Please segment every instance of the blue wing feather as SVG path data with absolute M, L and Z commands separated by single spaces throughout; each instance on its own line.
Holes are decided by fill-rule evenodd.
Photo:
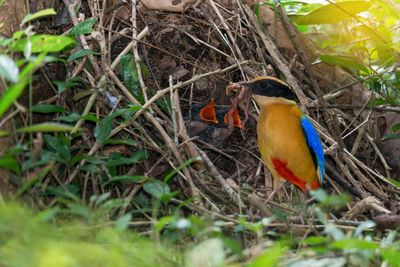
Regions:
M 321 172 L 321 177 L 323 181 L 325 166 L 324 157 L 322 145 L 315 129 L 311 123 L 306 117 L 302 116 L 301 119 L 301 125 L 305 136 L 304 136 L 309 147 L 310 151 L 315 157 L 312 158 L 316 158 L 317 163 L 319 168 Z

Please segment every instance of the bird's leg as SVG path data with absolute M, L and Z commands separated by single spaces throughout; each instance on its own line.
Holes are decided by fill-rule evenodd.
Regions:
M 265 206 L 273 197 L 278 191 L 278 189 L 274 189 L 267 199 L 264 203 Z
M 281 185 L 279 176 L 278 178 L 273 178 L 274 188 L 274 189 L 271 193 L 267 199 L 264 203 L 264 205 L 268 203 L 273 197 L 280 189 L 280 185 Z

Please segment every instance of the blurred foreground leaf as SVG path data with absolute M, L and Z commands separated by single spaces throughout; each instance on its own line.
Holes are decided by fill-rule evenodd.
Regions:
M 52 52 L 58 52 L 62 50 L 68 46 L 75 43 L 75 40 L 69 37 L 64 36 L 46 35 L 37 35 L 30 37 L 31 46 L 31 53 Z M 23 38 L 16 41 L 10 48 L 17 51 L 24 51 L 25 47 L 28 42 L 28 38 Z
M 305 15 L 294 15 L 290 16 L 291 20 L 300 25 L 325 24 L 330 24 L 337 23 L 343 20 L 361 12 L 368 10 L 373 3 L 373 1 L 347 1 L 343 2 L 336 2 L 335 5 L 329 4 L 322 6 Z M 347 13 L 342 10 L 343 8 Z
M 37 124 L 30 126 L 21 128 L 16 131 L 18 132 L 71 132 L 74 127 L 69 125 L 56 123 L 48 122 L 47 123 L 43 123 Z

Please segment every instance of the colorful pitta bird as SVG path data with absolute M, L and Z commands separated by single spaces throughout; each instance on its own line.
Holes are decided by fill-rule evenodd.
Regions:
M 318 188 L 324 177 L 325 164 L 324 159 L 323 148 L 315 129 L 309 120 L 305 117 L 295 103 L 296 97 L 288 84 L 276 78 L 268 76 L 262 76 L 254 79 L 247 83 L 243 83 L 231 85 L 234 90 L 241 86 L 247 87 L 248 92 L 260 108 L 260 112 L 257 125 L 257 139 L 260 152 L 262 157 L 274 180 L 274 189 L 266 201 L 267 202 L 273 197 L 280 188 L 280 177 L 296 185 L 304 192 L 309 189 L 314 190 Z
M 186 124 L 186 128 L 188 129 L 188 133 L 190 137 L 197 136 L 202 132 L 212 123 L 218 123 L 216 116 L 215 108 L 214 103 L 214 98 L 211 98 L 210 102 L 202 103 L 193 105 L 188 113 L 184 115 L 184 120 Z

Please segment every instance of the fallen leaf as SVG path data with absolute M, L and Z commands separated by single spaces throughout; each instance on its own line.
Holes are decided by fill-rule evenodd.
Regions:
M 186 10 L 191 7 L 191 6 L 197 2 L 197 0 L 142 0 L 143 5 L 147 8 L 151 9 L 168 10 L 166 11 L 182 12 Z

